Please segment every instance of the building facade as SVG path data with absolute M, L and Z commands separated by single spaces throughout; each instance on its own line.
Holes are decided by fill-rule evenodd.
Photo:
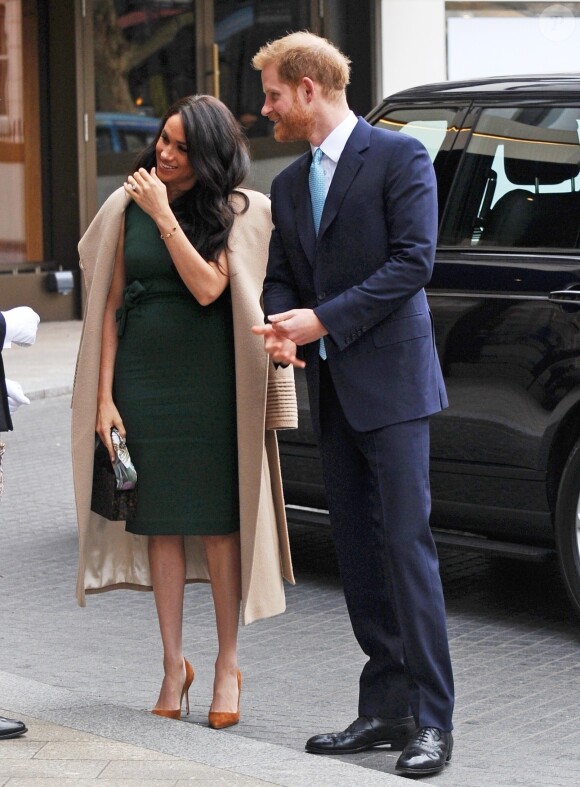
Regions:
M 261 45 L 292 30 L 308 29 L 328 37 L 353 59 L 349 100 L 355 112 L 364 115 L 385 95 L 414 84 L 444 80 L 447 75 L 447 22 L 451 14 L 486 14 L 498 8 L 511 15 L 541 13 L 550 4 L 529 2 L 464 3 L 435 0 L 0 0 L 0 308 L 31 304 L 45 320 L 79 318 L 82 308 L 78 279 L 77 241 L 108 194 L 121 185 L 137 153 L 154 135 L 158 119 L 175 99 L 190 93 L 209 93 L 221 97 L 247 131 L 254 160 L 251 186 L 267 193 L 272 176 L 304 149 L 302 144 L 280 145 L 273 140 L 269 123 L 261 117 L 262 93 L 259 73 L 252 71 L 249 60 Z

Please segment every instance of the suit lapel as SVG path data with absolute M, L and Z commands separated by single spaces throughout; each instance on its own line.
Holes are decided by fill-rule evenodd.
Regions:
M 308 179 L 310 165 L 312 158 L 310 154 L 304 155 L 296 174 L 292 190 L 292 194 L 297 224 L 297 230 L 301 244 L 310 264 L 314 264 L 317 244 L 336 216 L 352 182 L 364 161 L 362 152 L 369 147 L 371 126 L 360 117 L 353 130 L 341 155 L 324 205 L 318 237 L 315 235 Z
M 294 182 L 292 195 L 293 199 L 296 218 L 298 235 L 305 253 L 310 263 L 313 264 L 316 248 L 316 238 L 313 220 L 308 179 L 311 160 L 311 155 L 306 154 L 299 168 Z
M 353 130 L 339 159 L 324 206 L 318 237 L 318 242 L 323 237 L 324 233 L 336 216 L 351 184 L 363 163 L 362 151 L 368 148 L 371 128 L 363 119 L 359 118 L 358 122 Z

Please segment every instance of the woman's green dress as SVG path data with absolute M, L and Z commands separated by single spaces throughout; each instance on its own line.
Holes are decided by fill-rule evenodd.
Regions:
M 211 535 L 232 533 L 239 529 L 239 510 L 236 421 L 235 368 L 231 299 L 229 287 L 211 306 L 201 306 L 183 283 L 153 220 L 133 202 L 126 210 L 124 253 L 127 285 L 124 296 L 124 305 L 118 314 L 119 338 L 114 377 L 114 399 L 127 431 L 127 445 L 138 474 L 137 516 L 126 524 L 128 532 L 149 535 Z

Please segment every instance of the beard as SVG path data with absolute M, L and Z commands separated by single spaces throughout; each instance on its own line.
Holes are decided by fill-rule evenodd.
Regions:
M 314 120 L 312 116 L 298 101 L 295 97 L 291 108 L 286 115 L 277 122 L 274 127 L 274 137 L 276 141 L 281 142 L 303 141 L 309 139 L 312 133 L 314 126 Z

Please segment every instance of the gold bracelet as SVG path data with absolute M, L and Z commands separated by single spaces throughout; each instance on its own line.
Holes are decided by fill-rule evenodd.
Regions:
M 165 234 L 160 234 L 160 239 L 165 240 L 173 236 L 177 231 L 178 227 L 174 226 L 169 232 L 164 235 Z

